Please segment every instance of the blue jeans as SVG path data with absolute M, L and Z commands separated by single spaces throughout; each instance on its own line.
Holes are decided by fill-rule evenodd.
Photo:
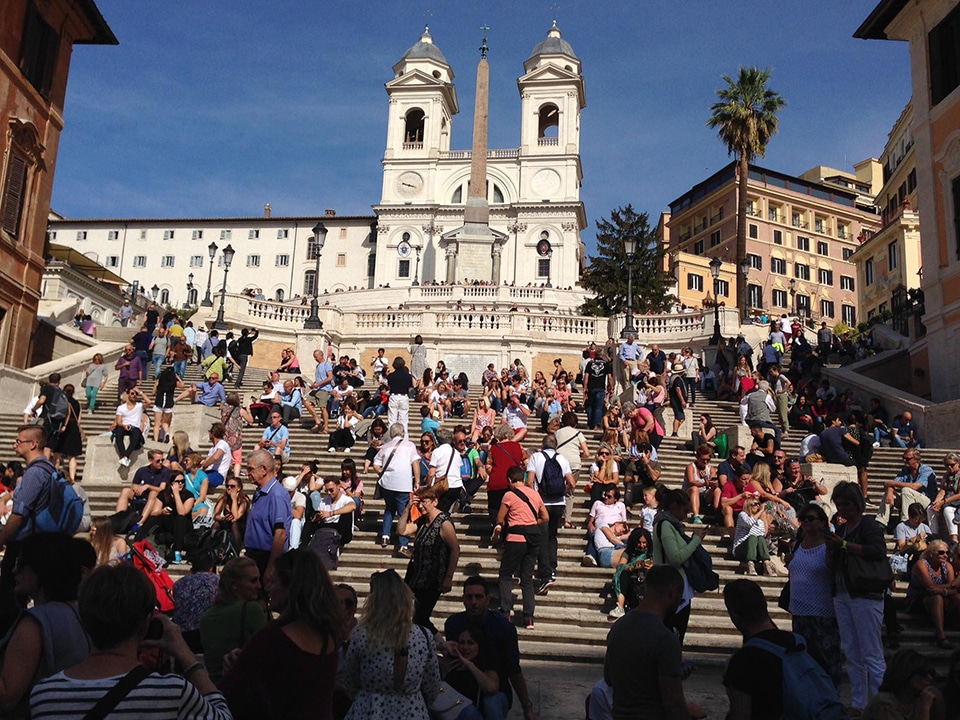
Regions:
M 181 360 L 179 361 L 174 361 L 173 365 L 175 372 L 181 379 L 184 379 L 187 365 L 187 360 Z
M 143 350 L 135 351 L 135 355 L 141 359 L 141 381 L 147 381 L 149 355 L 147 351 Z
M 152 361 L 154 368 L 154 377 L 156 378 L 159 376 L 161 367 L 166 356 L 159 354 L 154 354 L 152 357 Z
M 365 418 L 373 417 L 387 414 L 388 410 L 387 404 L 381 404 L 374 406 L 369 407 L 363 412 L 362 417 Z
M 385 506 L 382 523 L 382 527 L 381 536 L 390 538 L 392 529 L 393 519 L 402 515 L 409 501 L 409 493 L 381 488 Z M 406 547 L 409 542 L 409 538 L 400 535 L 399 542 L 400 547 Z
M 605 402 L 606 392 L 604 388 L 588 390 L 588 429 L 592 429 L 602 427 L 602 419 L 605 413 Z
M 483 720 L 504 720 L 509 710 L 507 696 L 502 692 L 498 692 L 492 695 L 482 695 L 481 701 Z

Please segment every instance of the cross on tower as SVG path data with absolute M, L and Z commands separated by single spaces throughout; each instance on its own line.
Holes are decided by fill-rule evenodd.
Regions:
M 490 28 L 485 25 L 480 28 L 483 32 L 482 43 L 480 49 L 481 54 L 481 58 L 486 58 L 489 49 L 487 45 L 487 37 L 486 33 Z

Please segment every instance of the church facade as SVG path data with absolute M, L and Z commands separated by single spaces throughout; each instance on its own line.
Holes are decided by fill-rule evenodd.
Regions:
M 486 150 L 486 197 L 489 210 L 489 258 L 476 256 L 468 263 L 457 229 L 463 229 L 470 191 L 471 164 L 475 150 L 450 150 L 451 127 L 459 111 L 453 70 L 427 30 L 393 67 L 393 78 L 386 83 L 388 115 L 381 196 L 372 216 L 338 216 L 330 210 L 315 217 L 284 218 L 265 212 L 263 217 L 77 220 L 57 217 L 49 222 L 50 238 L 59 244 L 67 244 L 144 289 L 156 285 L 159 298 L 177 306 L 203 298 L 211 260 L 214 292 L 223 284 L 222 248 L 229 243 L 236 253 L 225 283 L 229 293 L 260 287 L 266 297 L 285 301 L 314 292 L 361 290 L 448 282 L 529 285 L 577 289 L 586 253 L 579 234 L 587 225 L 580 193 L 582 170 L 579 151 L 580 114 L 586 102 L 580 61 L 555 24 L 525 62 L 517 82 L 520 98 L 520 147 Z M 318 277 L 312 227 L 319 220 L 328 228 Z M 208 242 L 219 246 L 211 257 Z

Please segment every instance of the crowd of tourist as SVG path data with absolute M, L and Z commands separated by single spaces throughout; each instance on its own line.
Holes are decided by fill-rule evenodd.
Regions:
M 30 703 L 47 715 L 66 702 L 82 717 L 108 689 L 107 678 L 130 680 L 114 711 L 123 717 L 146 692 L 188 717 L 427 717 L 427 706 L 454 692 L 469 700 L 463 720 L 502 718 L 517 696 L 527 718 L 535 716 L 519 664 L 516 628 L 534 629 L 538 602 L 567 570 L 558 551 L 560 531 L 583 533 L 582 565 L 610 569 L 611 629 L 605 678 L 590 701 L 590 718 L 624 717 L 623 708 L 660 705 L 703 716 L 682 698 L 682 648 L 698 587 L 695 567 L 711 527 L 742 576 L 788 574 L 792 633 L 775 628 L 757 584 L 747 579 L 728 583 L 723 595 L 732 620 L 747 642 L 724 676 L 733 717 L 765 717 L 772 713 L 736 715 L 736 707 L 783 708 L 786 696 L 760 693 L 749 680 L 778 651 L 810 653 L 834 690 L 847 673 L 853 709 L 867 718 L 894 695 L 925 706 L 928 718 L 944 707 L 942 695 L 911 679 L 928 668 L 910 655 L 884 663 L 884 639 L 895 649 L 899 630 L 888 585 L 868 582 L 879 566 L 905 574 L 908 610 L 929 616 L 937 647 L 950 650 L 949 617 L 960 610 L 957 510 L 960 506 L 960 454 L 947 454 L 942 477 L 922 461 L 920 439 L 908 410 L 890 417 L 875 397 L 866 408 L 818 374 L 836 344 L 820 334 L 815 348 L 789 319 L 774 320 L 761 349 L 734 338 L 707 364 L 690 347 L 671 354 L 630 337 L 584 348 L 578 367 L 529 372 L 519 358 L 500 370 L 490 363 L 478 378 L 427 363 L 422 338 L 416 337 L 407 360 L 378 351 L 367 371 L 349 356 L 316 350 L 313 382 L 306 381 L 291 347 L 247 408 L 224 381 L 241 385 L 258 331 L 208 335 L 152 309 L 116 364 L 122 389 L 111 432 L 123 467 L 150 434 L 169 451 L 153 450 L 118 496 L 114 516 L 94 521 L 92 561 L 69 590 L 47 588 L 35 565 L 50 552 L 77 559 L 24 522 L 39 510 L 40 459 L 75 466 L 82 408 L 53 375 L 29 411 L 40 410 L 41 424 L 20 427 L 16 448 L 27 467 L 13 468 L 0 543 L 7 547 L 0 570 L 0 620 L 29 597 L 42 612 L 26 638 L 7 638 L 19 652 L 56 630 L 70 646 L 22 677 L 0 704 Z M 375 573 L 358 621 L 356 594 L 347 586 L 334 587 L 329 577 L 363 522 L 365 495 L 383 497 L 378 544 L 406 560 L 406 571 Z M 456 517 L 470 512 L 485 487 L 489 532 L 482 541 L 500 548 L 497 581 L 472 576 L 463 584 L 464 611 L 436 627 L 435 607 L 463 569 Z M 190 562 L 192 571 L 173 586 L 174 621 L 147 608 L 143 573 L 127 571 L 134 544 L 145 539 L 172 562 Z M 328 435 L 328 450 L 343 454 L 338 473 L 321 475 L 317 460 L 290 467 L 292 423 Z M 202 441 L 176 429 L 174 410 L 185 400 L 219 408 L 221 416 Z M 884 495 L 869 497 L 868 474 L 873 450 L 883 444 L 903 449 L 903 470 L 883 482 Z M 735 404 L 750 439 L 733 443 L 702 409 L 705 395 Z M 139 648 L 150 646 L 171 656 L 178 675 L 133 673 Z M 856 481 L 827 487 L 803 466 L 822 462 L 854 468 Z M 83 375 L 89 414 L 109 379 L 100 356 Z M 659 461 L 664 442 L 691 452 L 681 477 L 668 477 Z M 641 668 L 668 679 L 656 689 L 634 687 Z M 184 387 L 185 362 L 199 362 L 206 379 Z M 409 404 L 419 405 L 421 435 L 409 438 Z M 42 614 L 50 603 L 72 603 L 77 616 Z M 887 559 L 886 532 L 896 535 L 897 559 Z M 801 437 L 799 454 L 788 455 L 781 441 Z M 584 526 L 573 525 L 577 504 L 590 508 Z M 514 579 L 519 581 L 520 612 L 514 612 Z M 499 587 L 499 607 L 490 608 L 492 586 Z M 544 435 L 534 446 L 529 437 L 533 427 Z M 113 631 L 104 626 L 109 612 L 117 618 Z M 81 635 L 94 644 L 80 653 Z M 72 569 L 58 582 L 73 583 Z

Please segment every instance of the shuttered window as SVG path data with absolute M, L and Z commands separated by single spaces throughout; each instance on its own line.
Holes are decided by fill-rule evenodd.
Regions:
M 0 218 L 2 218 L 2 230 L 18 240 L 24 208 L 27 186 L 28 159 L 15 148 L 11 148 L 8 165 L 3 187 L 2 208 L 0 212 Z

